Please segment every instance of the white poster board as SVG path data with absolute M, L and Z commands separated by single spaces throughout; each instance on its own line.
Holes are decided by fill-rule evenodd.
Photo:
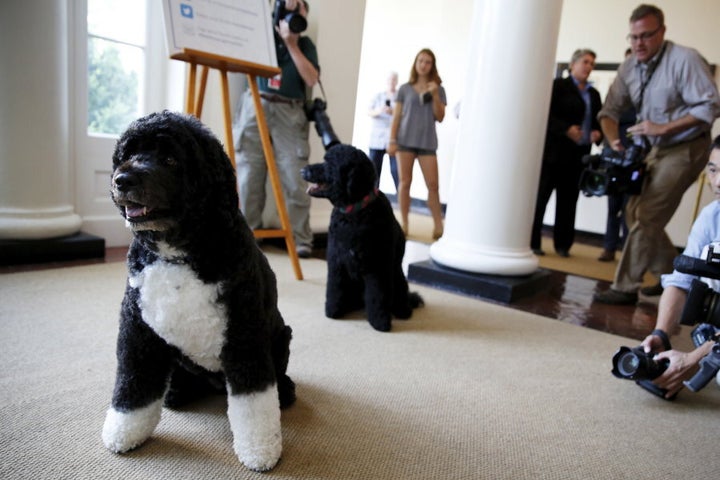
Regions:
M 271 67 L 277 67 L 271 12 L 267 0 L 231 0 L 220 2 L 213 0 L 164 0 L 163 5 L 164 21 L 168 48 L 170 56 L 181 53 L 185 48 L 209 53 L 229 58 Z

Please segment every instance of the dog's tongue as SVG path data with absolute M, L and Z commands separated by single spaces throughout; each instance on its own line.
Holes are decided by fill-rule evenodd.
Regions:
M 147 207 L 143 206 L 132 207 L 130 206 L 126 206 L 126 217 L 129 218 L 134 218 L 141 217 L 146 215 L 148 211 Z
M 316 192 L 322 190 L 325 186 L 321 184 L 315 184 L 309 183 L 306 192 L 307 194 L 311 195 Z

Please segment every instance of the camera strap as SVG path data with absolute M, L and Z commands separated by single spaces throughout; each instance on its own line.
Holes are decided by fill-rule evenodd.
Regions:
M 639 98 L 636 110 L 639 117 L 641 113 L 644 100 L 645 91 L 647 86 L 651 80 L 661 61 L 664 55 L 666 48 L 667 44 L 668 43 L 664 42 L 658 58 L 656 62 L 652 65 L 648 65 L 647 74 L 645 81 L 641 81 L 641 85 Z
M 327 104 L 327 100 L 322 83 L 320 79 L 320 76 L 318 76 L 318 80 L 317 82 L 320 88 L 323 99 Z

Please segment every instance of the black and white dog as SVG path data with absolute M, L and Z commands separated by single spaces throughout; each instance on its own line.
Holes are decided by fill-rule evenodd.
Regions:
M 128 255 L 128 281 L 122 305 L 117 350 L 117 376 L 111 405 L 101 434 L 108 449 L 121 454 L 139 446 L 155 431 L 169 389 L 174 399 L 195 397 L 198 383 L 182 381 L 190 377 L 202 377 L 226 389 L 234 449 L 241 462 L 254 471 L 268 471 L 278 462 L 282 451 L 280 409 L 295 401 L 295 386 L 286 373 L 292 329 L 285 324 L 277 306 L 276 278 L 262 252 L 258 249 L 252 233 L 239 211 L 235 172 L 217 137 L 193 117 L 166 111 L 146 116 L 132 123 L 118 141 L 113 157 L 111 195 L 134 236 Z
M 395 217 L 391 206 L 385 195 L 374 187 L 376 176 L 373 164 L 363 152 L 349 145 L 336 145 L 327 150 L 323 163 L 310 165 L 302 170 L 303 179 L 311 183 L 307 193 L 318 198 L 326 198 L 334 205 L 328 231 L 327 262 L 328 272 L 325 309 L 326 317 L 339 318 L 354 310 L 365 308 L 369 323 L 378 331 L 390 331 L 392 317 L 407 319 L 411 317 L 413 309 L 422 305 L 423 301 L 418 293 L 409 291 L 402 267 L 406 239 Z

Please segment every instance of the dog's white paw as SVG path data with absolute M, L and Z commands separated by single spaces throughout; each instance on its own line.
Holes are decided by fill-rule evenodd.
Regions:
M 162 399 L 144 407 L 128 412 L 120 412 L 111 407 L 107 413 L 102 433 L 103 442 L 108 449 L 116 453 L 124 453 L 141 445 L 152 434 L 160 420 L 162 407 Z
M 279 400 L 276 385 L 272 386 L 262 392 L 228 396 L 228 416 L 233 434 L 233 447 L 240 461 L 248 468 L 255 471 L 268 471 L 276 465 L 280 458 L 282 450 L 282 436 L 281 432 Z

